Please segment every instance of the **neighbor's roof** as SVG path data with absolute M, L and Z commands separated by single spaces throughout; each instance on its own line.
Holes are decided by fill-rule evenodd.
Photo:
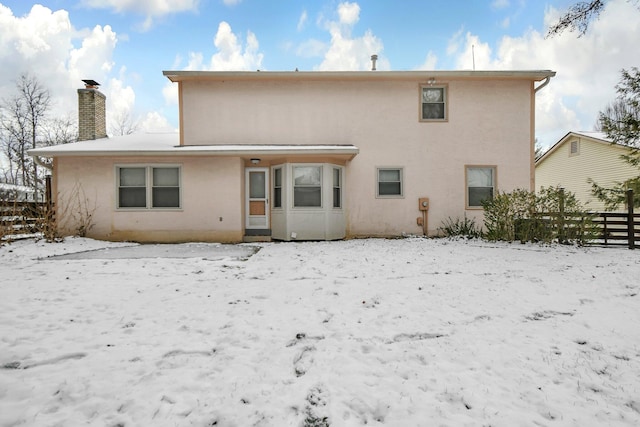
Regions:
M 111 138 L 103 138 L 28 150 L 28 154 L 32 156 L 52 157 L 65 156 L 179 156 L 202 155 L 235 156 L 302 155 L 342 155 L 355 156 L 360 150 L 354 145 L 331 144 L 303 145 L 221 144 L 211 145 L 191 145 L 179 146 L 180 140 L 178 133 L 139 133 Z
M 535 162 L 536 166 L 542 162 L 567 142 L 573 138 L 588 138 L 594 142 L 608 145 L 619 148 L 631 148 L 626 146 L 614 143 L 605 133 L 596 131 L 571 131 L 566 134 L 540 157 Z
M 191 80 L 321 80 L 426 80 L 432 78 L 439 80 L 454 80 L 463 79 L 467 80 L 490 79 L 503 79 L 512 80 L 517 79 L 539 81 L 555 76 L 556 72 L 549 70 L 476 71 L 466 70 L 458 70 L 446 71 L 442 70 L 432 71 L 423 70 L 423 71 L 297 71 L 163 71 L 163 75 L 173 82 Z

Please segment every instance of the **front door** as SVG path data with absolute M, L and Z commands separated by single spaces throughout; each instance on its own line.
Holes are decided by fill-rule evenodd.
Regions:
M 269 207 L 268 203 L 269 187 L 269 168 L 245 168 L 245 174 L 246 214 L 245 229 L 269 229 Z

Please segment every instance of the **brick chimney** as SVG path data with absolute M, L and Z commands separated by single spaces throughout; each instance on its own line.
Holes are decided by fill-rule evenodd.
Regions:
M 99 83 L 93 80 L 83 80 L 86 88 L 77 90 L 78 94 L 78 109 L 79 113 L 78 120 L 78 141 L 93 140 L 107 137 L 106 128 L 106 96 L 98 90 Z

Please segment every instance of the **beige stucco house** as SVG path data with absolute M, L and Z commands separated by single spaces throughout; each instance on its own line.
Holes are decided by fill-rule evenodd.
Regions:
M 405 234 L 436 234 L 443 221 L 466 216 L 482 222 L 481 201 L 499 191 L 534 187 L 534 127 L 535 95 L 556 73 L 545 71 L 222 72 L 164 71 L 164 75 L 179 86 L 180 130 L 175 134 L 136 134 L 122 137 L 99 138 L 66 145 L 30 150 L 35 159 L 53 158 L 53 190 L 62 233 L 75 230 L 70 210 L 92 214 L 88 236 L 107 240 L 239 242 L 258 239 L 299 240 L 326 240 L 368 236 L 397 236 Z M 79 97 L 94 95 L 95 102 L 104 102 L 98 90 L 92 86 L 79 90 Z M 102 108 L 83 108 L 93 114 Z
M 613 143 L 602 132 L 569 132 L 564 136 L 537 160 L 535 164 L 535 174 L 537 191 L 542 187 L 562 187 L 575 194 L 578 201 L 589 210 L 599 212 L 605 210 L 604 203 L 598 200 L 592 193 L 591 179 L 603 187 L 610 188 L 614 186 L 616 182 L 623 182 L 638 175 L 638 170 L 623 160 L 620 156 L 629 153 L 630 148 Z M 624 205 L 620 209 L 627 211 Z

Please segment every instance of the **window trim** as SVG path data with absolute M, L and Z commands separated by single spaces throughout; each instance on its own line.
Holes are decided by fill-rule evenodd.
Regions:
M 464 177 L 465 181 L 465 210 L 481 210 L 485 209 L 481 206 L 469 206 L 469 190 L 468 173 L 469 169 L 493 169 L 492 196 L 495 198 L 498 179 L 498 169 L 497 165 L 465 165 L 465 173 Z
M 376 198 L 385 199 L 390 199 L 404 198 L 404 167 L 392 166 L 380 166 L 375 169 L 376 194 Z M 399 171 L 400 194 L 380 194 L 380 172 L 386 170 Z M 385 182 L 393 182 L 391 181 L 382 181 Z
M 429 123 L 448 122 L 449 120 L 448 106 L 449 106 L 449 84 L 435 84 L 426 83 L 420 84 L 419 95 L 419 122 Z M 423 94 L 424 90 L 429 88 L 438 89 L 443 89 L 443 99 L 442 103 L 444 104 L 444 118 L 424 118 L 423 113 L 423 107 L 425 103 L 423 101 Z
M 320 163 L 291 163 L 291 176 L 290 180 L 291 184 L 291 209 L 311 210 L 316 209 L 324 209 L 324 173 L 324 165 Z M 295 193 L 296 187 L 320 187 L 320 206 L 296 206 Z M 300 185 L 296 186 L 295 179 L 295 169 L 298 167 L 313 167 L 318 168 L 320 172 L 320 176 L 319 185 Z
M 115 209 L 118 211 L 175 211 L 183 209 L 183 192 L 182 169 L 182 165 L 178 164 L 145 164 L 134 163 L 130 164 L 115 164 Z M 145 206 L 133 207 L 124 207 L 120 206 L 120 170 L 128 168 L 145 168 Z M 153 177 L 153 173 L 154 169 L 178 169 L 178 206 L 174 207 L 153 207 L 153 190 L 160 186 L 154 186 Z M 175 188 L 173 185 L 166 188 Z

